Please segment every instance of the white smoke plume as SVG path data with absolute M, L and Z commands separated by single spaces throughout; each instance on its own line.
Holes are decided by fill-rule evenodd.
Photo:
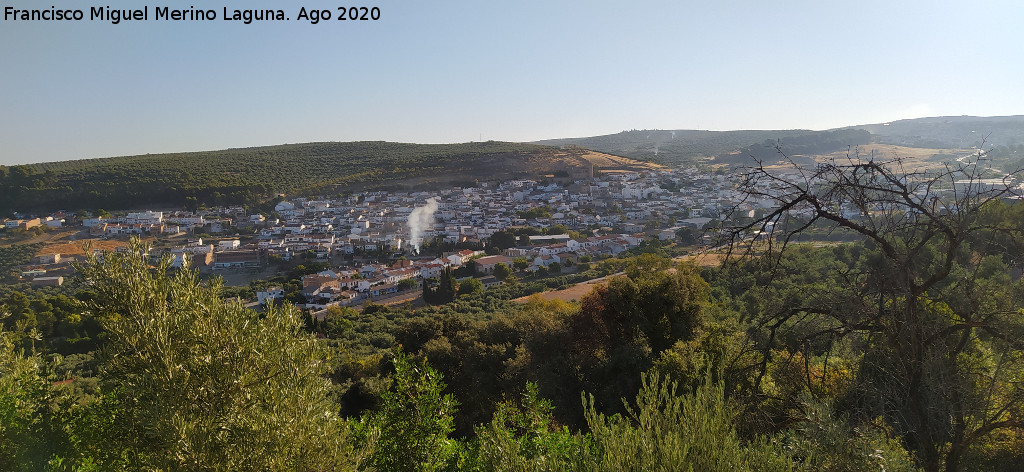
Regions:
M 410 214 L 408 220 L 410 235 L 410 243 L 417 253 L 420 251 L 420 246 L 424 230 L 433 224 L 433 216 L 438 208 L 438 201 L 436 197 L 431 197 L 426 201 L 426 205 L 415 208 Z

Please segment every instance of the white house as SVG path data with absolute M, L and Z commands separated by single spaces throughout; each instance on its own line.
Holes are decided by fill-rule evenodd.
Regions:
M 146 211 L 144 212 L 129 212 L 124 218 L 124 223 L 129 225 L 136 224 L 154 225 L 159 224 L 163 221 L 163 212 Z
M 268 300 L 272 302 L 274 300 L 279 299 L 283 299 L 284 295 L 284 290 L 280 287 L 270 287 L 263 291 L 258 291 L 257 294 L 258 303 L 261 305 L 268 305 Z

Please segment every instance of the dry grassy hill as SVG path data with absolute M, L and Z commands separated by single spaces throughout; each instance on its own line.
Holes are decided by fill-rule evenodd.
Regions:
M 517 179 L 586 179 L 602 173 L 637 172 L 666 169 L 660 165 L 584 149 L 569 149 L 547 148 L 512 154 L 503 153 L 476 156 L 474 159 L 462 162 L 458 172 L 440 173 L 406 178 L 393 182 L 392 186 L 412 188 L 469 185 L 479 182 L 512 180 Z
M 950 162 L 963 157 L 977 154 L 978 150 L 964 149 L 938 149 L 911 147 L 878 143 L 873 143 L 854 146 L 847 150 L 821 154 L 797 154 L 789 156 L 793 161 L 803 166 L 812 165 L 816 162 L 826 162 L 833 161 L 839 163 L 849 160 L 863 160 L 886 161 L 901 160 L 904 167 L 907 171 L 929 170 L 939 168 Z M 782 162 L 764 166 L 770 169 L 784 169 L 791 168 L 789 164 Z

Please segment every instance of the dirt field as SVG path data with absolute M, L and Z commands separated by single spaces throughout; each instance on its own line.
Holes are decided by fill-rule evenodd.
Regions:
M 594 279 L 580 283 L 566 289 L 547 291 L 535 294 L 546 300 L 550 300 L 557 299 L 565 301 L 578 301 L 585 295 L 596 288 L 607 283 L 608 276 L 603 278 Z M 720 254 L 700 254 L 679 257 L 674 259 L 676 261 L 693 261 L 698 265 L 705 267 L 711 267 L 720 265 L 724 256 Z M 531 296 L 517 298 L 512 301 L 524 304 Z
M 545 300 L 552 300 L 557 299 L 565 301 L 577 301 L 594 289 L 607 283 L 607 277 L 595 279 L 580 283 L 568 288 L 561 290 L 556 290 L 541 292 L 530 296 L 517 298 L 512 301 L 524 304 L 531 296 L 539 296 Z
M 63 256 L 80 256 L 85 254 L 84 247 L 87 243 L 91 244 L 92 248 L 104 251 L 113 251 L 120 247 L 127 246 L 127 240 L 107 240 L 87 238 L 79 228 L 63 229 L 50 230 L 42 234 L 9 244 L 18 245 L 25 245 L 37 243 L 43 243 L 43 248 L 35 255 L 59 253 Z M 152 238 L 146 238 L 143 240 L 152 240 Z
M 48 241 L 65 239 L 77 233 L 77 230 L 70 230 L 59 229 L 55 230 L 50 230 L 38 235 L 33 235 L 25 239 L 18 239 L 24 237 L 24 235 L 18 235 L 14 236 L 5 234 L 0 239 L 0 245 L 4 246 L 17 245 L 25 245 Z
M 652 163 L 639 161 L 622 157 L 591 151 L 579 157 L 600 168 L 618 168 L 635 170 L 637 171 L 666 169 L 663 166 Z
M 92 239 L 70 241 L 69 240 L 51 241 L 46 243 L 40 253 L 58 253 L 63 256 L 84 255 L 85 253 L 84 248 L 86 244 L 91 244 L 91 249 L 109 252 L 114 251 L 118 248 L 127 246 L 127 241 Z
M 898 158 L 903 159 L 903 163 L 908 171 L 921 170 L 939 167 L 943 164 L 931 158 L 941 155 L 961 157 L 972 155 L 978 151 L 967 149 L 938 149 L 916 148 L 885 144 L 868 144 L 854 147 L 850 150 L 815 156 L 809 156 L 820 162 L 832 159 L 841 162 L 846 160 L 848 156 L 855 159 L 859 158 L 866 160 L 874 159 L 876 161 L 890 161 Z
M 698 254 L 696 255 L 690 255 L 678 257 L 673 260 L 678 261 L 690 261 L 695 262 L 698 266 L 707 267 L 715 267 L 721 265 L 724 258 L 724 254 Z

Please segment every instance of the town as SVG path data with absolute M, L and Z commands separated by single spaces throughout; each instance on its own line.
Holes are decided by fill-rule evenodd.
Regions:
M 240 206 L 183 210 L 126 211 L 119 214 L 59 211 L 47 216 L 5 219 L 4 228 L 25 237 L 34 234 L 45 241 L 46 232 L 62 232 L 64 240 L 44 242 L 26 263 L 13 268 L 32 287 L 60 286 L 75 273 L 75 263 L 85 261 L 85 247 L 96 253 L 127 250 L 130 237 L 141 237 L 151 248 L 149 256 L 153 265 L 169 255 L 171 269 L 193 266 L 205 277 L 222 277 L 228 287 L 251 287 L 244 298 L 253 309 L 286 300 L 321 316 L 330 306 L 421 304 L 443 276 L 476 280 L 483 291 L 521 278 L 535 280 L 581 273 L 593 263 L 620 256 L 636 255 L 644 244 L 670 248 L 668 255 L 679 256 L 714 245 L 715 232 L 706 230 L 761 218 L 777 208 L 779 190 L 770 178 L 758 181 L 753 188 L 739 188 L 738 175 L 726 172 L 724 167 L 699 166 L 685 168 L 603 172 L 588 178 L 552 175 L 539 180 L 522 179 L 421 191 L 364 191 L 317 198 L 279 196 L 257 210 Z M 980 189 L 999 188 L 1000 178 L 958 182 L 951 189 L 974 185 Z M 863 209 L 845 202 L 839 209 L 843 218 L 864 218 Z M 273 283 L 301 270 L 301 287 Z M 788 214 L 805 219 L 812 216 L 809 208 L 790 208 Z M 756 238 L 759 231 L 753 227 L 745 237 Z M 783 177 L 787 170 L 772 170 Z M 842 236 L 829 230 L 828 237 Z M 586 281 L 576 276 L 571 283 Z
M 333 305 L 356 305 L 371 301 L 386 303 L 413 300 L 424 282 L 439 278 L 444 270 L 464 268 L 458 275 L 478 278 L 485 289 L 501 284 L 515 271 L 528 276 L 569 273 L 579 264 L 614 257 L 651 240 L 693 246 L 701 244 L 702 229 L 726 213 L 754 216 L 759 203 L 749 203 L 722 171 L 689 169 L 607 173 L 590 179 L 515 180 L 419 192 L 374 191 L 354 193 L 335 198 L 277 198 L 268 214 L 252 213 L 241 207 L 212 208 L 194 211 L 133 211 L 116 216 L 58 212 L 45 217 L 5 220 L 4 228 L 70 230 L 82 226 L 73 237 L 79 246 L 89 242 L 99 254 L 99 242 L 123 242 L 102 247 L 123 250 L 129 237 L 138 236 L 153 241 L 152 260 L 171 254 L 174 269 L 189 263 L 205 274 L 223 275 L 230 285 L 240 285 L 308 260 L 330 268 L 302 277 L 303 307 L 319 311 Z M 85 256 L 48 251 L 45 245 L 29 264 L 21 267 L 21 277 L 35 286 L 59 285 L 74 272 L 73 263 Z M 262 304 L 286 297 L 285 289 L 272 285 L 256 292 L 255 302 Z

